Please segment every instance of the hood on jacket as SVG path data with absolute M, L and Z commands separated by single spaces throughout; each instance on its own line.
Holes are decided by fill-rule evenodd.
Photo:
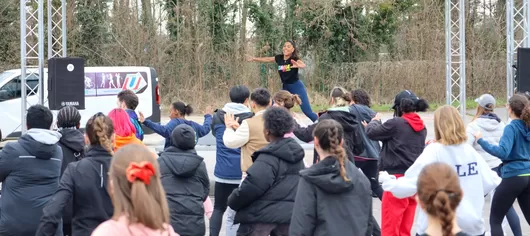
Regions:
M 243 104 L 235 103 L 227 103 L 222 109 L 218 109 L 215 111 L 217 119 L 219 119 L 220 122 L 224 123 L 224 116 L 226 113 L 230 113 L 234 114 L 235 117 L 239 117 L 238 123 L 241 124 L 244 119 L 247 119 L 253 117 L 254 115 L 250 109 L 244 105 Z
M 135 111 L 130 109 L 126 109 L 125 111 L 126 111 L 130 118 L 137 120 L 138 120 L 138 117 Z
M 254 162 L 260 154 L 264 154 L 271 155 L 290 163 L 296 163 L 303 160 L 305 155 L 304 149 L 302 147 L 297 141 L 291 138 L 284 138 L 279 140 L 278 140 L 268 144 L 268 145 L 261 149 L 253 153 L 252 158 Z
M 414 131 L 418 132 L 424 129 L 425 127 L 424 123 L 420 116 L 416 113 L 405 113 L 407 114 L 403 114 L 401 117 L 406 120 L 413 129 Z
M 115 146 L 115 151 L 116 151 L 120 148 L 129 144 L 138 144 L 143 145 L 143 142 L 138 139 L 135 134 L 131 134 L 130 136 L 126 136 L 126 137 L 116 135 L 115 138 L 114 144 Z
M 355 125 L 358 124 L 356 117 L 350 111 L 349 107 L 345 106 L 344 107 L 340 107 L 332 108 L 328 109 L 326 113 L 334 120 L 340 123 L 342 126 L 345 132 L 351 132 L 355 130 Z
M 530 141 L 530 128 L 526 126 L 526 124 L 521 120 L 512 120 L 511 122 L 514 126 L 521 134 L 527 141 Z
M 75 152 L 82 152 L 85 147 L 85 141 L 84 136 L 82 132 L 76 129 L 63 129 L 58 132 L 62 135 L 62 136 L 59 141 L 60 143 L 71 150 Z
M 234 114 L 234 115 L 239 114 L 245 113 L 249 113 L 251 112 L 249 108 L 243 104 L 237 103 L 227 103 L 222 109 L 223 111 Z
M 329 193 L 341 193 L 350 191 L 354 188 L 354 184 L 358 179 L 349 177 L 350 181 L 345 181 L 343 177 L 340 174 L 340 167 L 339 163 L 336 159 L 332 157 L 324 158 L 324 159 L 310 168 L 300 171 L 301 177 L 325 191 Z M 352 171 L 349 167 L 346 171 Z M 349 164 L 348 160 L 346 163 Z
M 39 159 L 43 159 L 47 160 L 53 157 L 56 153 L 58 149 L 57 143 L 58 143 L 62 135 L 58 132 L 49 130 L 41 129 L 29 129 L 25 135 L 21 136 L 18 141 L 21 146 L 29 153 Z
M 375 111 L 374 111 L 369 107 L 365 105 L 359 104 L 355 104 L 351 106 L 350 106 L 352 110 L 356 110 L 359 115 L 361 116 L 360 118 L 364 121 L 368 123 L 375 117 L 376 113 Z
M 159 161 L 164 163 L 173 174 L 177 176 L 188 177 L 193 176 L 200 165 L 203 162 L 203 158 L 197 155 L 195 149 L 186 150 L 186 151 L 179 149 L 173 146 L 170 146 L 164 150 L 160 157 Z
M 497 115 L 492 113 L 488 113 L 479 117 L 475 120 L 472 122 L 481 128 L 487 131 L 493 131 L 504 125 L 501 121 L 501 120 Z

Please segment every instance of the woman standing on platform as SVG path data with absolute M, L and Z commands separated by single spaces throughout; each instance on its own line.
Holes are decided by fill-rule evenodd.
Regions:
M 252 57 L 247 60 L 250 62 L 277 63 L 278 67 L 278 71 L 283 85 L 283 90 L 286 90 L 293 94 L 297 94 L 302 101 L 301 108 L 304 114 L 314 122 L 318 119 L 318 116 L 312 111 L 306 89 L 302 81 L 299 80 L 298 69 L 306 67 L 305 63 L 299 58 L 297 49 L 294 41 L 286 41 L 283 47 L 283 54 L 280 54 L 273 57 Z

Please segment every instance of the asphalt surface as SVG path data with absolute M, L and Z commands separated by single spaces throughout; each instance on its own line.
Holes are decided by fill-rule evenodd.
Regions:
M 210 134 L 199 140 L 197 148 L 198 153 L 204 158 L 209 174 L 211 182 L 211 186 L 214 186 L 214 177 L 213 173 L 215 165 L 215 138 Z M 163 145 L 164 139 L 155 134 L 147 135 L 144 141 L 153 151 L 157 150 L 160 151 Z M 427 139 L 434 139 L 434 114 L 431 112 L 420 114 L 424 121 L 428 131 Z M 514 206 L 519 215 L 524 236 L 530 236 L 530 227 L 523 216 L 517 203 Z M 305 160 L 308 164 L 312 162 L 313 154 L 313 145 L 304 143 L 303 146 L 305 150 Z M 374 199 L 373 204 L 373 213 L 379 223 L 380 223 L 381 213 L 381 203 L 378 199 Z M 484 208 L 483 216 L 487 226 L 489 229 L 489 219 L 490 199 L 488 198 Z M 504 120 L 508 118 L 506 109 L 501 108 L 496 110 L 496 113 Z M 203 116 L 193 116 L 187 118 L 199 123 L 203 122 Z M 466 124 L 470 122 L 475 111 L 467 111 Z M 381 112 L 383 121 L 392 118 L 392 113 L 387 112 L 382 114 Z M 509 227 L 505 227 L 505 235 L 513 235 L 509 229 Z M 163 117 L 162 122 L 164 123 L 168 121 L 168 118 Z M 226 235 L 223 228 L 221 234 L 222 236 Z M 413 226 L 413 234 L 414 236 L 416 226 Z M 213 196 L 213 189 L 212 187 L 211 195 Z M 212 198 L 213 201 L 216 200 Z

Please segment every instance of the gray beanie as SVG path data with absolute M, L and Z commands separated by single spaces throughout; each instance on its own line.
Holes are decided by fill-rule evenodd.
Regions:
M 172 145 L 182 150 L 187 150 L 194 149 L 196 144 L 196 134 L 194 129 L 190 126 L 186 124 L 180 124 L 173 130 L 171 135 Z

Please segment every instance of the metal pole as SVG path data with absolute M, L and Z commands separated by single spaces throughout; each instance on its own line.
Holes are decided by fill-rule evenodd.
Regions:
M 513 61 L 513 49 L 514 45 L 513 40 L 513 27 L 512 23 L 513 19 L 513 0 L 506 0 L 506 38 L 507 48 L 506 53 L 507 51 L 506 67 L 507 65 L 506 72 L 506 87 L 507 91 L 506 96 L 507 101 L 509 100 L 512 94 L 513 90 L 513 84 L 512 86 L 514 76 L 513 75 L 513 67 L 512 69 Z
M 451 7 L 451 0 L 445 0 L 445 22 L 446 44 L 446 98 L 446 104 L 451 105 L 452 95 L 452 68 L 451 53 L 452 55 L 451 49 L 452 51 L 451 42 Z
M 20 49 L 21 57 L 20 61 L 21 65 L 21 110 L 21 133 L 25 133 L 26 129 L 27 129 L 26 124 L 26 91 L 25 87 L 26 81 L 26 46 L 27 48 L 26 39 L 26 26 L 27 28 L 26 21 L 26 0 L 20 0 L 20 45 L 21 45 Z
M 47 21 L 48 19 L 47 26 L 48 28 L 47 33 L 48 39 L 47 37 L 48 43 L 48 59 L 52 58 L 54 56 L 53 53 L 53 26 L 52 21 L 53 23 L 53 19 L 52 8 L 53 10 L 52 1 L 54 0 L 48 0 L 47 3 Z
M 66 10 L 67 5 L 66 0 L 62 0 L 61 3 L 62 8 L 61 12 L 62 12 L 61 16 L 62 22 L 62 48 L 63 52 L 62 55 L 63 57 L 67 57 L 67 34 L 66 15 L 67 15 Z
M 38 94 L 39 98 L 38 100 L 38 104 L 43 105 L 44 103 L 44 90 L 43 92 L 44 86 L 44 78 L 43 80 L 44 74 L 44 36 L 45 38 L 44 29 L 44 0 L 39 0 L 38 3 L 38 28 L 39 26 L 38 33 L 38 69 L 39 73 L 38 78 L 39 78 L 38 89 Z
M 466 60 L 466 56 L 465 25 L 465 0 L 459 0 L 459 37 L 460 37 L 459 41 L 460 45 L 459 44 L 460 50 L 460 106 L 460 112 L 465 123 L 466 115 Z

